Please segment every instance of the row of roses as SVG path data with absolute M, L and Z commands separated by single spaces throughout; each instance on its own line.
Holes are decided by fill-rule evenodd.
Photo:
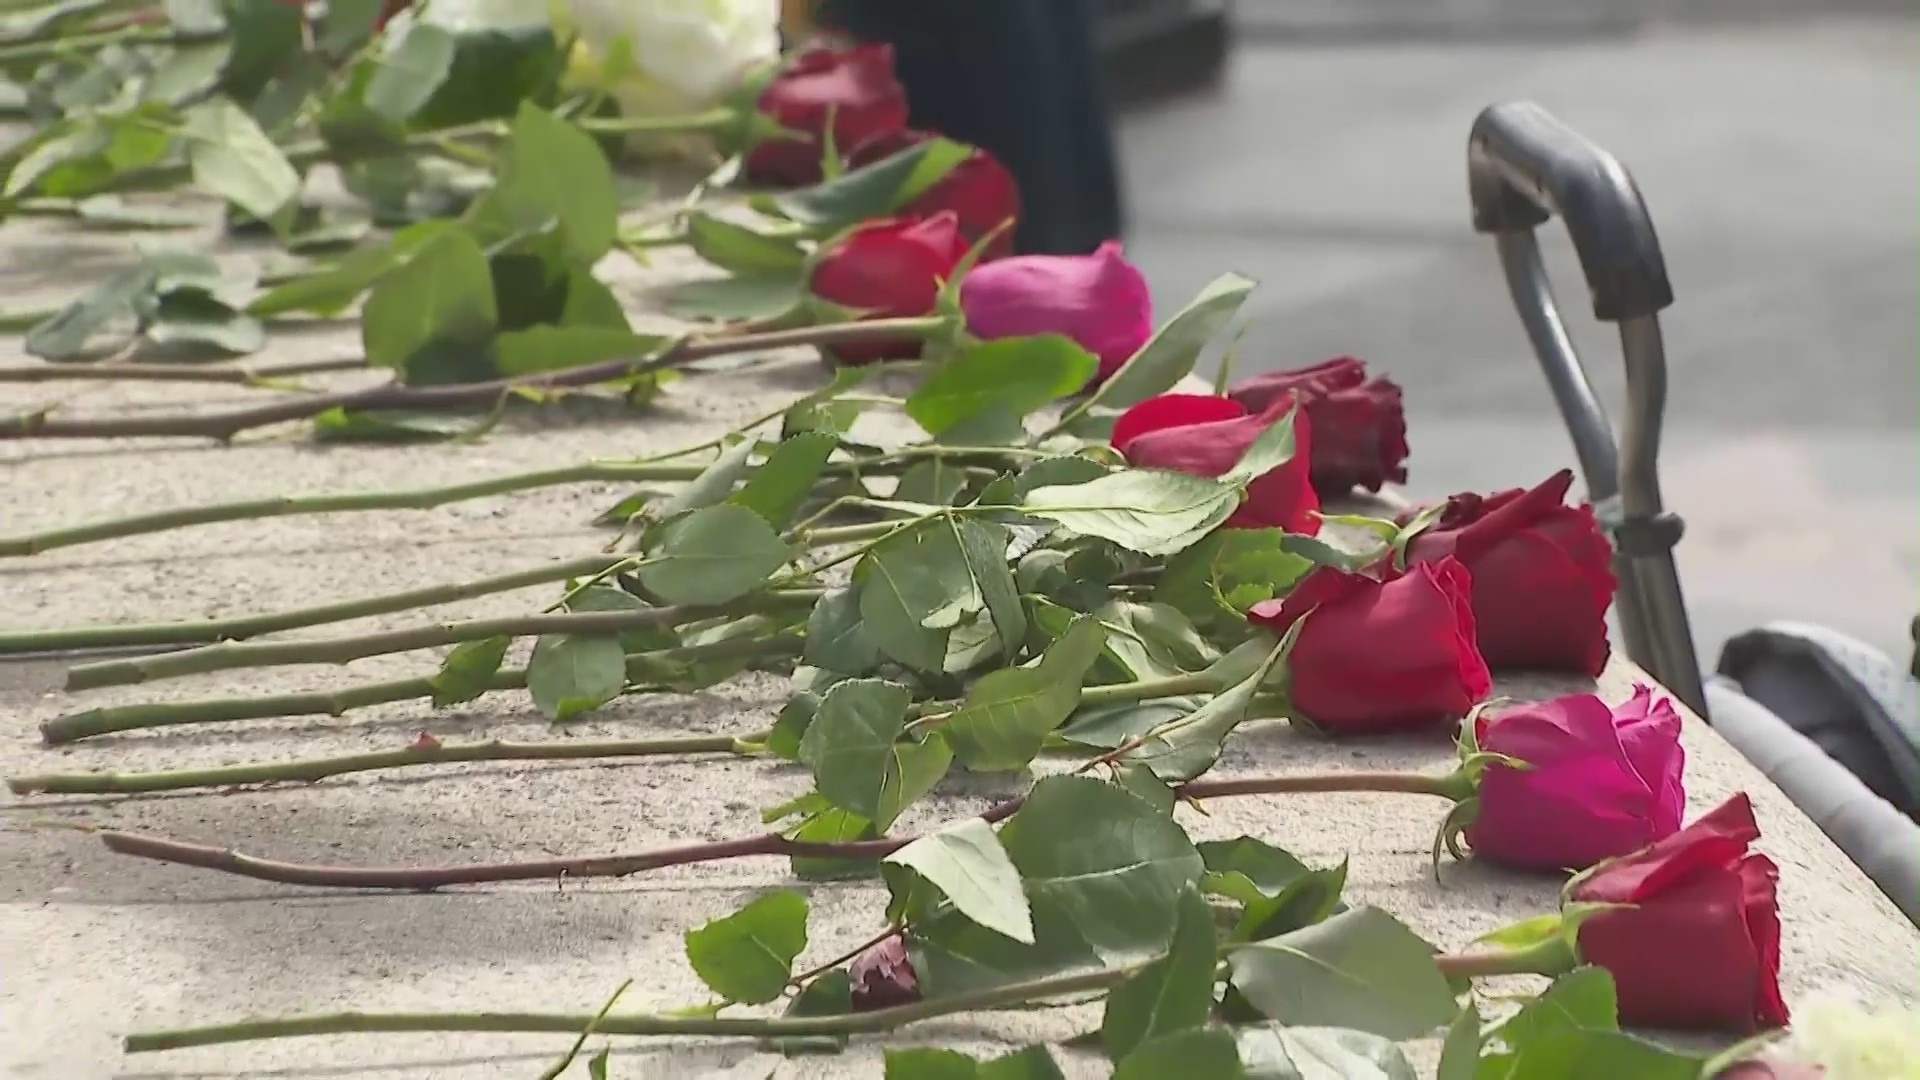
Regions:
M 1747 847 L 1760 833 L 1743 794 L 1683 829 L 1681 718 L 1670 702 L 1643 686 L 1617 708 L 1588 693 L 1478 715 L 1470 742 L 1498 759 L 1482 773 L 1464 833 L 1476 856 L 1524 869 L 1586 871 L 1568 887 L 1569 904 L 1617 905 L 1579 920 L 1579 957 L 1613 973 L 1625 1022 L 1683 1027 L 1776 1027 L 1788 1019 L 1778 988 L 1777 867 Z M 1598 676 L 1610 656 L 1604 619 L 1616 588 L 1609 546 L 1590 507 L 1565 504 L 1574 477 L 1564 469 L 1531 489 L 1452 495 L 1400 554 L 1356 570 L 1319 567 L 1281 598 L 1253 606 L 1248 621 L 1281 634 L 1307 616 L 1289 658 L 1288 698 L 1296 714 L 1337 735 L 1445 728 L 1483 702 L 1491 690 L 1490 668 L 1548 670 Z M 1007 240 L 1019 206 L 1011 176 L 986 151 L 980 150 L 892 218 L 865 222 L 822 247 L 808 279 L 812 295 L 873 318 L 927 315 L 973 246 L 990 237 L 956 294 L 969 334 L 985 340 L 1058 333 L 1099 359 L 1095 385 L 1114 374 L 1154 333 L 1150 291 L 1113 241 L 1086 256 L 1009 256 Z M 1292 414 L 1294 457 L 1253 482 L 1226 528 L 1276 528 L 1306 536 L 1319 532 L 1321 501 L 1406 480 L 1407 441 L 1400 387 L 1343 356 L 1304 369 L 1255 375 L 1217 395 L 1166 393 L 1133 406 L 1114 421 L 1110 442 L 1132 465 L 1216 477 L 1228 472 L 1266 429 Z M 930 136 L 905 128 L 907 108 L 885 45 L 806 50 L 763 90 L 759 107 L 802 137 L 762 142 L 747 158 L 747 175 L 763 183 L 816 182 L 823 140 L 854 147 L 844 163 L 857 168 Z M 911 994 L 912 968 L 895 940 L 868 952 L 853 970 L 857 996 L 874 1008 Z M 842 364 L 913 358 L 922 343 L 900 340 L 836 354 Z

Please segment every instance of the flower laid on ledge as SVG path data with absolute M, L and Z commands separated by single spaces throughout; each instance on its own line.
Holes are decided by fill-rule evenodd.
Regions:
M 1144 277 L 1113 240 L 1079 256 L 1012 255 L 1020 202 L 1008 171 L 983 150 L 907 128 L 908 106 L 886 45 L 821 42 L 750 74 L 766 30 L 743 4 L 666 3 L 626 10 L 581 0 L 570 52 L 539 22 L 521 63 L 482 65 L 445 25 L 425 21 L 328 61 L 350 69 L 309 145 L 260 130 L 246 92 L 180 117 L 199 137 L 133 169 L 77 149 L 120 123 L 91 113 L 50 124 L 8 180 L 23 198 L 65 198 L 181 174 L 290 237 L 306 167 L 327 160 L 349 175 L 401 230 L 238 304 L 226 342 L 290 312 L 334 318 L 358 302 L 367 361 L 395 374 L 374 389 L 298 395 L 239 412 L 76 421 L 44 413 L 0 424 L 8 436 L 191 435 L 218 437 L 310 417 L 320 431 L 422 435 L 452 406 L 490 411 L 563 389 L 699 395 L 715 376 L 693 361 L 817 348 L 840 365 L 778 409 L 661 458 L 589 461 L 414 491 L 337 493 L 185 507 L 0 539 L 9 557 L 204 523 L 309 513 L 433 507 L 565 483 L 639 484 L 595 522 L 618 530 L 569 559 L 401 592 L 227 618 L 0 631 L 0 651 L 181 646 L 74 663 L 66 691 L 444 649 L 414 676 L 305 691 L 80 707 L 41 725 L 49 745 L 132 731 L 514 695 L 558 726 L 592 717 L 629 694 L 704 692 L 747 673 L 787 681 L 787 700 L 735 730 L 653 738 L 464 739 L 429 729 L 384 749 L 287 761 L 11 777 L 15 793 L 128 793 L 298 782 L 462 762 L 682 757 L 782 770 L 798 797 L 742 817 L 738 832 L 643 851 L 415 866 L 317 865 L 243 854 L 224 844 L 99 829 L 105 852 L 311 888 L 423 890 L 494 881 L 623 876 L 730 859 L 783 860 L 790 871 L 685 935 L 686 957 L 714 1004 L 660 1014 L 373 1014 L 259 1019 L 130 1035 L 130 1052 L 302 1035 L 448 1028 L 843 1041 L 947 1016 L 1086 998 L 1104 1010 L 1096 1044 L 1122 1077 L 1412 1073 L 1396 1042 L 1447 1033 L 1443 1075 L 1549 1079 L 1573 1059 L 1595 1076 L 1698 1076 L 1706 1059 L 1621 1032 L 1620 1024 L 1746 1031 L 1785 1024 L 1775 868 L 1744 795 L 1686 825 L 1680 711 L 1650 686 L 1617 703 L 1583 692 L 1538 702 L 1492 702 L 1496 676 L 1527 667 L 1590 677 L 1606 665 L 1611 552 L 1590 508 L 1567 506 L 1572 474 L 1399 516 L 1335 502 L 1405 479 L 1409 453 L 1400 386 L 1349 356 L 1191 393 L 1196 358 L 1229 334 L 1254 284 L 1227 273 L 1157 322 Z M 1364 793 L 1414 820 L 1438 819 L 1435 848 L 1565 885 L 1561 904 L 1456 950 L 1346 891 L 1347 864 L 1310 865 L 1269 834 L 1197 841 L 1187 827 L 1215 799 L 1310 799 L 1327 792 Z M 205 265 L 149 255 L 110 292 L 70 306 L 35 333 L 48 356 L 89 343 L 102 295 L 157 341 L 224 294 Z M 710 135 L 729 157 L 685 198 L 624 223 L 603 140 L 636 132 Z M 1328 738 L 1457 753 L 1422 771 L 1243 769 L 1246 728 L 1297 726 L 1269 752 Z M 719 274 L 663 293 L 693 330 L 639 332 L 596 266 L 682 246 Z M 876 918 L 818 958 L 809 891 L 787 880 L 867 879 Z M 399 619 L 370 633 L 279 635 L 537 586 L 560 593 L 522 616 Z M 945 1049 L 888 1049 L 888 1076 L 983 1075 L 989 1067 Z M 1518 974 L 1552 980 L 1509 1010 L 1475 981 Z M 929 814 L 956 773 L 991 803 Z M 1034 1045 L 992 1068 L 1047 1077 L 1052 1050 Z M 207 152 L 223 138 L 254 147 L 270 175 Z M 663 119 L 653 92 L 671 89 L 702 112 Z M 915 384 L 873 378 L 876 363 L 911 360 Z M 647 30 L 621 74 L 620 28 Z M 444 69 L 441 82 L 396 83 L 388 72 Z M 328 12 L 285 44 L 330 37 Z M 429 184 L 459 167 L 483 173 L 464 187 Z M 892 420 L 892 437 L 855 427 L 870 413 Z M 1250 817 L 1275 834 L 1292 818 Z

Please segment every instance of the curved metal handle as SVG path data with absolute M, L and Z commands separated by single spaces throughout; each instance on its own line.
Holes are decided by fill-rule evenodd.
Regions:
M 1672 551 L 1680 536 L 1681 521 L 1663 507 L 1658 474 L 1658 456 L 1667 392 L 1667 373 L 1658 313 L 1674 301 L 1663 256 L 1643 199 L 1628 173 L 1615 158 L 1534 104 L 1522 102 L 1489 106 L 1474 122 L 1468 148 L 1469 187 L 1476 231 L 1495 234 L 1510 291 L 1575 445 L 1591 499 L 1608 521 L 1616 545 L 1620 587 L 1616 600 L 1628 655 L 1704 716 L 1706 703 Z M 1533 230 L 1556 215 L 1565 222 L 1581 261 L 1596 317 L 1619 324 L 1627 381 L 1628 412 L 1622 447 L 1564 327 Z

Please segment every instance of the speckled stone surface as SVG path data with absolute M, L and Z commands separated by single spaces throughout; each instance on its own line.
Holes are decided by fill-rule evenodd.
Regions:
M 432 895 L 367 895 L 292 888 L 116 857 L 62 822 L 141 830 L 282 858 L 362 864 L 456 863 L 637 850 L 758 830 L 758 810 L 805 789 L 804 774 L 778 761 L 475 764 L 338 778 L 310 786 L 98 800 L 16 800 L 0 809 L 0 1065 L 6 1077 L 530 1077 L 569 1043 L 563 1036 L 357 1036 L 271 1042 L 123 1058 L 117 1038 L 128 1031 L 294 1011 L 471 1009 L 591 1011 L 630 976 L 622 1009 L 666 1009 L 705 1000 L 681 953 L 683 932 L 771 885 L 797 886 L 813 900 L 809 959 L 824 959 L 871 933 L 884 903 L 875 884 L 794 885 L 778 859 L 723 863 L 619 879 L 459 888 Z M 484 575 L 591 552 L 606 538 L 586 524 L 626 490 L 586 484 L 469 502 L 429 512 L 376 512 L 202 527 L 0 561 L 0 631 L 261 612 Z M 292 430 L 258 432 L 227 448 L 175 441 L 0 442 L 0 534 L 123 514 L 276 493 L 428 486 L 583 460 L 654 453 L 708 438 L 822 383 L 818 361 L 799 355 L 766 370 L 698 375 L 672 384 L 646 412 L 516 416 L 478 444 L 419 446 L 314 446 Z M 60 691 L 60 659 L 0 660 L 0 770 L 151 769 L 335 754 L 401 746 L 422 729 L 442 738 L 604 738 L 761 729 L 783 699 L 781 679 L 754 676 L 701 694 L 624 699 L 556 733 L 521 694 L 497 694 L 445 712 L 408 702 L 322 718 L 186 727 L 45 749 L 34 733 L 44 719 L 87 706 L 322 688 L 433 671 L 435 655 L 415 652 L 332 667 L 244 671 L 72 695 Z M 1254 834 L 1317 864 L 1352 857 L 1351 897 L 1384 906 L 1444 947 L 1554 905 L 1558 880 L 1453 864 L 1436 884 L 1425 857 L 1440 806 L 1405 795 L 1234 798 L 1182 819 L 1198 839 Z M 1769 853 L 1781 863 L 1788 997 L 1831 982 L 1911 998 L 1920 984 L 1920 937 L 1822 835 L 1701 722 L 1688 723 L 1690 809 L 1697 814 L 1742 787 L 1753 794 Z M 784 1061 L 747 1043 L 620 1042 L 614 1076 L 776 1077 L 879 1076 L 877 1047 L 859 1042 L 847 1056 Z M 1444 767 L 1451 749 L 1443 739 L 1327 742 L 1272 725 L 1245 728 L 1232 741 L 1218 773 Z M 50 230 L 4 248 L 1 272 L 23 302 L 72 290 L 123 255 L 125 240 Z M 76 413 L 113 414 L 234 404 L 262 390 L 64 384 L 0 385 L 0 414 L 59 400 Z M 930 1023 L 899 1037 L 982 1050 L 1070 1036 L 1098 1021 L 1081 1008 Z M 999 789 L 957 776 L 908 814 L 905 830 L 982 808 Z M 278 336 L 264 362 L 351 353 L 356 325 L 345 321 Z M 697 271 L 668 252 L 649 270 L 606 268 L 636 310 L 650 287 Z M 536 588 L 436 609 L 435 618 L 525 612 L 550 593 Z M 1527 699 L 1591 687 L 1583 681 L 1503 675 L 1497 693 Z M 1609 699 L 1626 696 L 1638 673 L 1617 661 L 1598 686 Z M 303 632 L 332 634 L 419 621 L 402 614 Z M 1104 1075 L 1097 1060 L 1070 1058 L 1074 1075 Z M 1436 1054 L 1431 1043 L 1411 1047 L 1426 1070 Z

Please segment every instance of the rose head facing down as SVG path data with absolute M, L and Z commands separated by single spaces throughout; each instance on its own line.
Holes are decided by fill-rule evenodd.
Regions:
M 877 135 L 905 128 L 909 112 L 905 90 L 896 77 L 892 46 L 881 44 L 830 45 L 814 46 L 792 55 L 762 90 L 756 103 L 759 111 L 796 135 L 762 140 L 747 152 L 743 169 L 746 178 L 753 183 L 800 187 L 822 180 L 823 135 L 830 126 L 834 145 L 849 149 Z
M 908 1004 L 921 999 L 917 976 L 904 941 L 895 934 L 859 953 L 848 965 L 852 1010 L 862 1012 Z
M 1142 273 L 1123 257 L 1119 243 L 1109 240 L 1090 255 L 1031 255 L 1008 258 L 972 269 L 961 282 L 959 298 L 969 332 L 985 340 L 1056 333 L 1074 340 L 1099 360 L 1096 384 L 1113 375 L 1153 334 L 1151 297 Z
M 1386 482 L 1403 483 L 1408 478 L 1405 463 L 1409 453 L 1401 387 L 1383 376 L 1368 380 L 1364 362 L 1352 357 L 1338 357 L 1303 369 L 1265 373 L 1242 380 L 1229 389 L 1228 396 L 1252 411 L 1263 411 L 1275 401 L 1291 394 L 1311 419 L 1316 434 L 1311 463 L 1312 484 L 1324 499 L 1346 495 L 1357 486 L 1376 493 Z
M 1174 393 L 1150 398 L 1129 408 L 1116 419 L 1109 441 L 1133 465 L 1213 478 L 1229 472 L 1263 432 L 1286 417 L 1293 404 L 1290 400 L 1277 401 L 1261 414 L 1251 414 L 1230 399 L 1205 395 Z M 1311 535 L 1319 530 L 1319 501 L 1309 481 L 1308 465 L 1311 449 L 1311 427 L 1306 415 L 1295 413 L 1293 424 L 1295 450 L 1290 460 L 1252 480 L 1244 498 L 1225 528 L 1281 528 L 1288 532 Z
M 1598 528 L 1591 506 L 1569 507 L 1564 502 L 1574 476 L 1565 469 L 1530 490 L 1514 489 L 1484 496 L 1467 492 L 1450 497 L 1440 518 L 1407 546 L 1408 561 L 1419 562 L 1453 556 L 1472 571 L 1474 612 L 1482 655 L 1493 668 L 1568 671 L 1597 677 L 1610 656 L 1604 617 L 1616 590 L 1611 547 Z
M 1743 1032 L 1784 1026 L 1790 1018 L 1778 985 L 1781 934 L 1776 895 L 1777 865 L 1748 847 L 1760 834 L 1748 796 L 1741 792 L 1686 828 L 1636 853 L 1600 864 L 1569 890 L 1573 902 L 1631 905 L 1598 912 L 1579 924 L 1576 937 L 1581 960 L 1605 967 L 1614 976 L 1622 1025 Z
M 1289 697 L 1296 711 L 1311 723 L 1336 734 L 1362 734 L 1422 728 L 1440 729 L 1462 717 L 1491 691 L 1490 673 L 1475 646 L 1474 623 L 1468 600 L 1470 583 L 1467 571 L 1456 560 L 1444 559 L 1378 578 L 1325 567 L 1309 572 L 1285 598 L 1258 603 L 1249 611 L 1248 620 L 1282 635 L 1300 619 L 1306 618 L 1287 661 Z
M 861 311 L 861 318 L 915 317 L 933 312 L 942 282 L 951 276 L 967 247 L 952 213 L 941 213 L 925 220 L 887 219 L 868 221 L 841 236 L 815 259 L 809 282 L 811 295 L 836 305 Z M 854 364 L 918 357 L 922 347 L 920 339 L 906 339 L 843 343 L 834 347 L 832 356 L 841 363 Z
M 987 150 L 975 147 L 956 165 L 897 212 L 897 216 L 923 218 L 948 210 L 956 215 L 960 232 L 970 246 L 992 233 L 993 238 L 979 258 L 984 263 L 1011 255 L 1021 205 L 1017 184 L 1011 172 Z M 880 132 L 858 144 L 844 158 L 848 170 L 863 168 L 935 137 L 932 133 L 909 129 Z
M 1628 702 L 1612 708 L 1594 694 L 1575 694 L 1480 716 L 1476 723 L 1477 747 L 1526 762 L 1524 770 L 1494 763 L 1481 776 L 1478 814 L 1465 833 L 1476 855 L 1505 865 L 1541 870 L 1584 869 L 1603 860 L 1632 853 L 1679 830 L 1684 808 L 1681 718 L 1669 700 L 1640 684 Z

